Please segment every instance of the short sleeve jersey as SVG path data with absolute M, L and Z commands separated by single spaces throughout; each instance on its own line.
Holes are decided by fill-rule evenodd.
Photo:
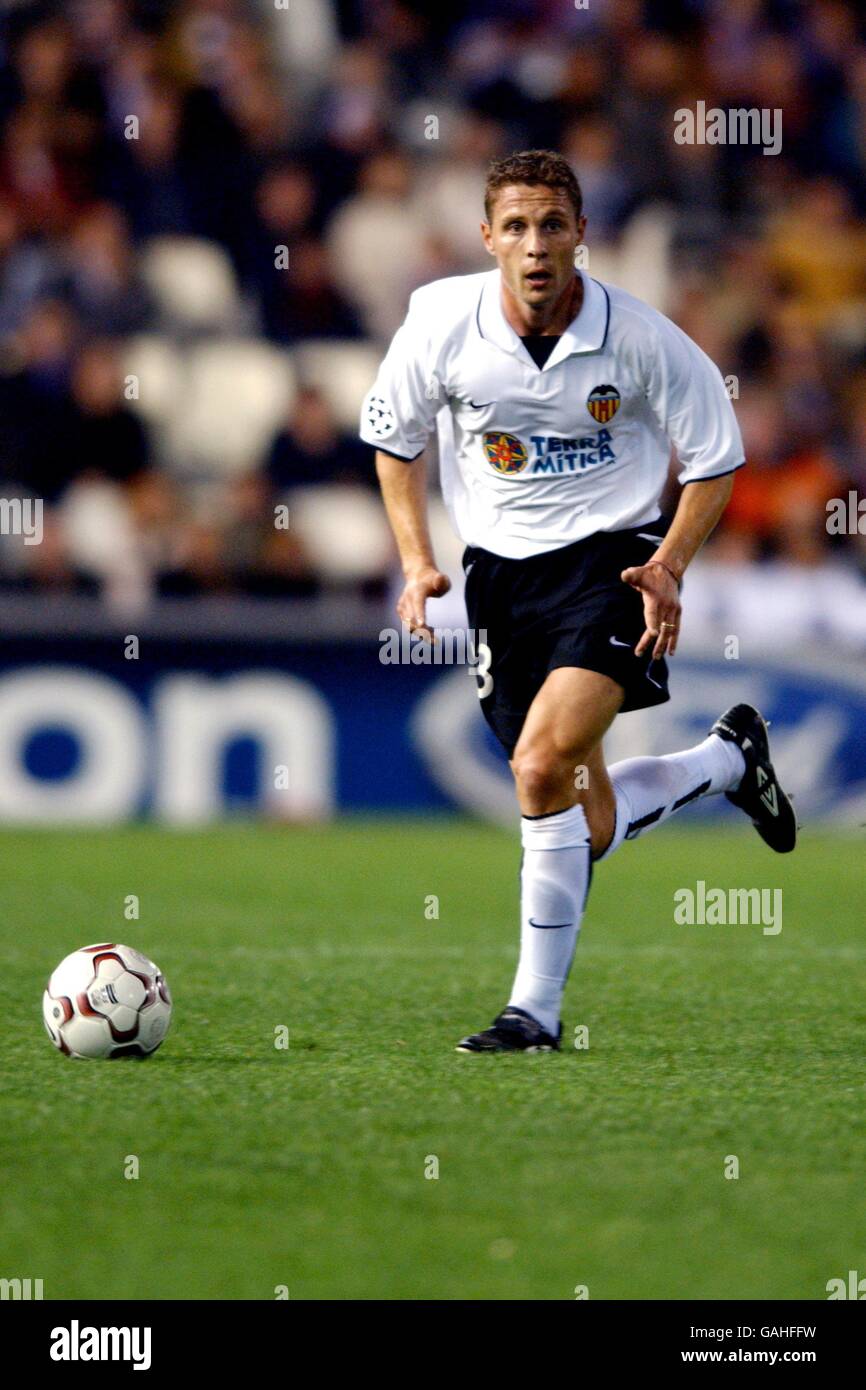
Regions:
M 745 462 L 740 431 L 719 370 L 699 347 L 664 315 L 618 288 L 600 283 L 581 271 L 584 292 L 582 306 L 541 367 L 502 313 L 500 271 L 441 279 L 415 291 L 362 408 L 361 437 L 366 443 L 411 462 L 437 432 L 443 495 L 455 529 L 463 541 L 508 558 L 524 558 L 556 549 L 595 533 L 639 526 L 657 518 L 673 445 L 683 484 L 731 473 Z

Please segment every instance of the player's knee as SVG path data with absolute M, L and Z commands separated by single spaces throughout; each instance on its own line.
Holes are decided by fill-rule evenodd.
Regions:
M 546 803 L 561 796 L 563 790 L 571 786 L 568 774 L 568 765 L 550 748 L 537 748 L 523 752 L 517 747 L 512 762 L 512 768 L 519 791 L 526 800 L 535 803 Z

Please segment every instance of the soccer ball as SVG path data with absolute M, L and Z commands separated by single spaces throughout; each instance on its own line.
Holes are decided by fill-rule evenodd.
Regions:
M 166 981 L 156 965 L 139 951 L 121 944 L 106 943 L 86 946 L 65 957 L 50 976 L 43 998 L 43 1020 L 53 1044 L 68 1057 L 83 1058 L 147 1057 L 159 1047 L 168 1031 L 172 1010 L 171 998 Z

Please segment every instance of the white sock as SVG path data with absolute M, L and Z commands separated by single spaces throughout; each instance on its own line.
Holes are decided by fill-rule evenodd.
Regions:
M 604 859 L 614 852 L 626 838 L 632 839 L 665 821 L 671 814 L 698 798 L 736 789 L 745 771 L 745 761 L 741 750 L 732 742 L 712 733 L 698 746 L 678 753 L 657 757 L 641 757 L 625 760 L 611 766 L 609 771 L 616 797 L 616 824 L 613 839 L 599 859 Z
M 523 851 L 521 870 L 521 937 L 520 958 L 509 1004 L 527 1012 L 555 1037 L 558 1029 L 561 999 L 575 950 L 591 874 L 590 834 L 583 807 L 577 805 L 567 810 L 539 818 L 525 817 L 520 821 Z

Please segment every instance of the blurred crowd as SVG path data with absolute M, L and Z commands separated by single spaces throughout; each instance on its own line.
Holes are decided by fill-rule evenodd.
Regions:
M 0 495 L 44 497 L 44 540 L 29 547 L 0 536 L 0 587 L 93 592 L 133 609 L 159 594 L 231 592 L 302 596 L 332 589 L 384 593 L 394 558 L 375 493 L 371 453 L 355 439 L 357 408 L 413 288 L 437 277 L 491 268 L 477 231 L 488 160 L 521 147 L 555 147 L 571 160 L 585 192 L 589 273 L 621 285 L 670 314 L 717 362 L 734 396 L 749 460 L 705 561 L 758 577 L 769 564 L 781 575 L 836 574 L 849 586 L 866 574 L 866 535 L 827 533 L 827 500 L 866 492 L 866 27 L 855 0 L 592 0 L 584 9 L 562 0 L 270 0 L 6 0 L 0 23 Z M 705 106 L 782 109 L 782 151 L 766 156 L 759 145 L 677 144 L 674 112 Z M 434 497 L 434 528 L 446 531 Z

